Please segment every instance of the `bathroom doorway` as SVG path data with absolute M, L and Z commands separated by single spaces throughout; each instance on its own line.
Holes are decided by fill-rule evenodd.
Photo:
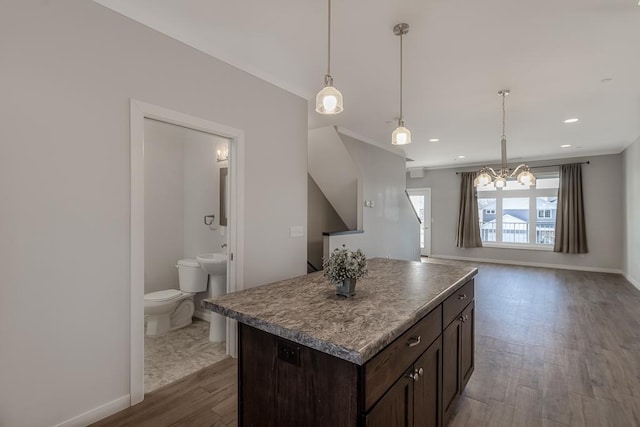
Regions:
M 212 122 L 137 101 L 131 100 L 131 406 L 142 401 L 145 393 L 212 364 L 228 355 L 235 356 L 235 323 L 218 317 L 216 329 L 209 323 L 215 315 L 200 308 L 201 299 L 242 289 L 242 248 L 241 244 L 242 224 L 236 221 L 241 210 L 242 155 L 243 135 L 241 131 Z M 214 271 L 206 264 L 207 256 L 224 257 L 225 272 Z M 161 314 L 168 305 L 173 316 Z M 170 293 L 169 303 L 163 298 Z
M 201 300 L 227 293 L 226 270 L 227 246 L 226 192 L 221 190 L 225 184 L 220 178 L 228 168 L 229 140 L 220 136 L 145 117 L 144 122 L 145 237 L 144 272 L 145 336 L 144 353 L 144 393 L 148 393 L 226 358 L 226 326 L 224 318 L 216 316 L 201 308 Z M 206 254 L 215 254 L 220 260 L 210 275 L 199 265 L 198 259 Z

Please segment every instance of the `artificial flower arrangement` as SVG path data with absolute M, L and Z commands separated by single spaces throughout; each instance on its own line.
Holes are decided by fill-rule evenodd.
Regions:
M 337 248 L 333 250 L 328 258 L 323 260 L 324 276 L 328 278 L 331 282 L 338 285 L 345 281 L 345 279 L 353 279 L 357 280 L 367 274 L 368 270 L 367 265 L 367 260 L 365 254 L 359 249 L 352 251 L 342 245 L 342 248 Z

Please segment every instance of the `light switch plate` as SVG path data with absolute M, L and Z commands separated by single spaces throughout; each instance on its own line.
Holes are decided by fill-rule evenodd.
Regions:
M 291 226 L 290 229 L 290 237 L 303 237 L 304 235 L 304 227 L 300 225 L 301 226 Z

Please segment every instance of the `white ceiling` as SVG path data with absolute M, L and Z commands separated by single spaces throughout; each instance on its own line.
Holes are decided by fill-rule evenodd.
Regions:
M 414 143 L 402 148 L 411 160 L 407 167 L 435 167 L 496 162 L 500 158 L 501 110 L 498 89 L 511 89 L 507 102 L 508 159 L 525 161 L 620 152 L 640 135 L 640 9 L 636 0 L 332 0 L 332 75 L 345 100 L 345 111 L 337 116 L 320 116 L 314 112 L 314 96 L 321 87 L 326 69 L 327 0 L 95 0 L 105 6 L 309 100 L 309 128 L 336 125 L 355 135 L 393 150 L 389 141 L 399 112 L 399 38 L 392 33 L 393 25 L 406 21 L 411 29 L 404 39 L 404 113 L 406 125 L 412 131 Z M 568 117 L 580 117 L 580 122 L 570 125 L 562 123 Z M 572 148 L 559 148 L 563 144 L 571 144 Z M 440 138 L 439 142 L 427 142 L 432 138 Z

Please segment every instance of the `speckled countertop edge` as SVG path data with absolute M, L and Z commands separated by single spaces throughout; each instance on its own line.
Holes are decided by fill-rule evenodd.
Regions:
M 339 342 L 344 334 L 349 342 L 349 334 L 357 335 L 358 331 L 350 328 L 330 334 L 320 328 L 306 332 L 304 329 L 311 329 L 304 318 L 299 328 L 296 324 L 296 313 L 292 313 L 293 325 L 284 317 L 287 313 L 285 304 L 290 302 L 289 298 L 278 301 L 279 294 L 289 292 L 295 287 L 299 290 L 292 293 L 294 300 L 301 292 L 316 293 L 308 300 L 316 306 L 302 307 L 297 316 L 312 315 L 313 310 L 318 308 L 329 311 L 337 305 L 332 304 L 341 297 L 332 297 L 333 287 L 319 289 L 325 280 L 319 272 L 249 289 L 220 297 L 205 300 L 201 303 L 205 308 L 236 320 L 242 323 L 275 335 L 360 365 L 366 362 L 440 304 L 466 282 L 477 274 L 476 268 L 383 259 L 373 259 L 369 261 L 370 271 L 375 277 L 363 280 L 356 292 L 356 296 L 362 296 L 361 301 L 355 301 L 355 297 L 337 304 L 349 304 L 356 309 L 362 306 L 366 307 L 364 315 L 370 315 L 371 308 L 386 305 L 384 299 L 402 303 L 405 297 L 415 303 L 398 318 L 391 318 L 389 322 L 383 322 L 383 332 L 368 331 L 372 338 L 368 340 L 365 332 L 363 339 L 345 344 Z M 424 301 L 415 299 L 424 297 L 398 287 L 404 273 L 408 282 L 414 282 L 421 286 L 423 281 L 428 282 L 432 275 L 438 275 L 448 282 L 448 286 L 437 286 L 434 293 Z M 251 295 L 263 296 L 259 302 L 264 302 L 265 292 L 275 291 L 273 306 L 284 305 L 279 309 L 285 313 L 252 306 Z M 394 299 L 389 296 L 390 291 L 407 292 Z M 417 291 L 428 292 L 432 287 L 426 287 Z M 296 298 L 304 301 L 293 301 L 302 304 L 308 302 L 301 298 Z M 384 283 L 395 281 L 389 287 Z M 367 283 L 374 289 L 365 289 Z M 382 301 L 377 303 L 376 296 Z M 387 323 L 393 324 L 386 328 Z M 265 314 L 260 313 L 261 308 Z

